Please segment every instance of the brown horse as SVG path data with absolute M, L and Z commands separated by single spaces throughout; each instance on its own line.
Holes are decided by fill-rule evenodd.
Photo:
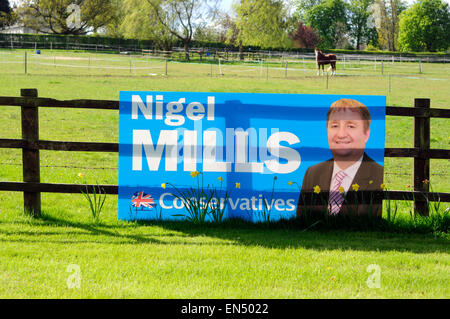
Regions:
M 322 66 L 322 72 L 324 75 L 324 65 L 329 64 L 332 70 L 331 76 L 336 74 L 336 63 L 337 59 L 336 55 L 332 54 L 324 54 L 316 48 L 314 50 L 316 58 L 316 61 L 318 69 L 318 75 L 320 75 L 320 66 Z

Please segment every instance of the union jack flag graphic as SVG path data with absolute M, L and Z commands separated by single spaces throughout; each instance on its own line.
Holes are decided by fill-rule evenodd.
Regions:
M 154 200 L 150 194 L 147 194 L 142 191 L 134 193 L 131 199 L 132 205 L 133 206 L 137 208 L 144 207 L 148 208 L 152 208 L 156 205 L 154 201 Z

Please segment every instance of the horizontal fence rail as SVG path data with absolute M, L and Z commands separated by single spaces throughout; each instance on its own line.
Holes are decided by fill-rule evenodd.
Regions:
M 0 191 L 36 192 L 57 193 L 78 193 L 85 192 L 87 188 L 90 191 L 95 188 L 102 187 L 105 193 L 114 195 L 118 194 L 118 185 L 105 185 L 83 184 L 69 184 L 47 183 L 19 182 L 0 182 Z M 374 200 L 378 199 L 401 200 L 405 200 L 412 201 L 418 199 L 427 199 L 430 201 L 450 202 L 450 193 L 434 192 L 406 191 L 397 191 L 393 190 L 389 191 L 383 191 L 372 191 L 368 192 L 360 191 L 357 197 L 360 201 L 364 199 L 371 198 Z
M 78 142 L 48 141 L 42 140 L 35 142 L 29 142 L 25 140 L 13 139 L 0 139 L 0 148 L 15 148 L 20 149 L 24 148 L 45 150 L 66 151 L 98 152 L 119 152 L 119 144 L 117 143 Z M 440 149 L 431 149 L 427 151 L 420 150 L 420 148 L 385 148 L 384 157 L 417 157 L 433 159 L 446 159 L 450 158 L 450 150 Z
M 22 52 L 7 52 L 0 50 L 0 65 L 8 65 L 12 67 L 4 69 L 9 73 L 40 74 L 60 75 L 65 69 L 77 69 L 82 73 L 94 75 L 119 74 L 125 76 L 139 77 L 156 76 L 182 76 L 186 74 L 179 62 L 186 62 L 186 58 L 183 52 L 173 51 L 161 51 L 143 50 L 137 53 L 123 52 L 117 55 L 100 58 L 96 56 L 86 56 L 82 57 L 77 53 L 62 56 L 57 52 L 29 52 L 30 50 Z M 316 59 L 314 55 L 309 53 L 297 54 L 276 54 L 272 52 L 256 53 L 248 54 L 244 61 L 237 57 L 236 53 L 214 51 L 205 53 L 202 49 L 195 52 L 191 52 L 191 56 L 194 60 L 195 72 L 210 77 L 227 75 L 233 77 L 239 77 L 280 78 L 291 79 L 310 76 L 316 72 Z M 394 56 L 385 58 L 371 55 L 362 57 L 337 53 L 339 75 L 346 75 L 383 78 L 387 81 L 388 93 L 392 90 L 392 80 L 402 78 L 413 80 L 433 80 L 445 81 L 445 78 L 431 78 L 419 76 L 427 73 L 434 68 L 423 67 L 423 63 L 433 62 L 429 58 L 425 59 L 417 58 L 401 58 L 403 62 L 411 62 L 415 65 L 404 65 L 394 62 Z M 328 90 L 328 79 L 329 71 L 323 70 L 327 75 L 326 87 Z M 441 66 L 439 71 L 444 71 L 449 67 Z
M 91 100 L 87 99 L 71 100 L 58 100 L 49 98 L 17 97 L 0 97 L 0 105 L 5 106 L 37 107 L 47 107 L 70 108 L 75 108 L 98 109 L 106 109 L 119 110 L 119 102 L 111 100 Z
M 39 150 L 101 152 L 119 152 L 119 143 L 76 142 L 39 140 L 39 125 L 38 108 L 43 107 L 76 108 L 114 110 L 119 110 L 119 101 L 111 100 L 60 100 L 48 98 L 38 98 L 36 89 L 21 89 L 21 97 L 0 97 L 0 106 L 16 106 L 21 107 L 22 115 L 22 139 L 0 139 L 0 148 L 14 148 L 23 150 L 23 182 L 0 182 L 0 191 L 18 191 L 24 193 L 24 209 L 33 212 L 35 216 L 40 216 L 40 193 L 44 192 L 53 193 L 80 193 L 98 186 L 104 189 L 106 194 L 118 194 L 118 185 L 60 184 L 54 183 L 40 183 Z M 393 190 L 372 192 L 371 196 L 378 199 L 401 200 L 414 201 L 415 208 L 423 215 L 428 215 L 428 208 L 427 201 L 450 202 L 450 193 L 429 192 L 429 165 L 430 159 L 450 159 L 450 149 L 430 149 L 430 118 L 450 118 L 450 109 L 430 109 L 430 99 L 414 99 L 414 107 L 386 106 L 386 116 L 414 117 L 414 148 L 385 148 L 385 157 L 414 157 L 414 190 L 408 191 L 397 191 Z
M 15 106 L 38 107 L 50 107 L 73 108 L 100 109 L 104 109 L 119 110 L 119 101 L 111 100 L 92 100 L 88 99 L 66 100 L 60 100 L 47 98 L 14 97 L 0 97 L 0 106 Z M 444 109 L 424 107 L 410 107 L 386 106 L 386 115 L 391 116 L 427 117 L 442 118 L 450 118 L 450 109 Z

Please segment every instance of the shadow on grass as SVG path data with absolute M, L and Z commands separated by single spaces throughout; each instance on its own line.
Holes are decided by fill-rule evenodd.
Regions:
M 219 225 L 209 224 L 198 225 L 186 222 L 157 221 L 153 222 L 139 222 L 138 225 L 156 225 L 168 230 L 180 232 L 192 236 L 205 236 L 232 241 L 239 245 L 263 247 L 281 249 L 293 249 L 297 248 L 312 249 L 320 251 L 331 250 L 388 251 L 399 251 L 419 253 L 449 252 L 448 238 L 445 234 L 442 239 L 431 234 L 397 233 L 374 231 L 336 230 L 327 230 L 302 229 L 280 223 L 273 225 L 255 224 L 238 220 L 231 220 Z
M 16 231 L 0 230 L 3 235 L 9 236 L 13 235 L 31 237 L 18 239 L 4 238 L 3 241 L 32 242 L 44 241 L 39 236 L 46 235 L 50 237 L 47 242 L 74 244 L 81 243 L 182 245 L 190 246 L 207 245 L 234 245 L 283 249 L 311 249 L 319 251 L 329 250 L 390 251 L 396 251 L 420 253 L 449 252 L 448 236 L 445 234 L 439 238 L 430 233 L 425 234 L 409 233 L 397 233 L 382 231 L 364 231 L 352 229 L 343 230 L 301 227 L 292 221 L 286 221 L 268 224 L 256 224 L 239 220 L 226 220 L 220 224 L 195 224 L 185 221 L 149 221 L 129 222 L 113 224 L 96 224 L 89 222 L 74 221 L 45 214 L 32 225 L 55 227 L 54 231 L 36 229 L 35 231 L 22 230 Z M 225 242 L 217 242 L 205 241 L 204 237 L 222 240 Z M 80 237 L 84 235 L 104 237 L 100 239 Z M 154 227 L 162 228 L 163 232 L 155 232 Z M 72 228 L 59 231 L 57 227 Z M 63 238 L 50 238 L 61 235 Z M 197 236 L 200 240 L 191 240 Z
M 155 239 L 140 235 L 133 234 L 129 234 L 122 232 L 118 232 L 122 227 L 118 225 L 117 226 L 89 223 L 77 222 L 58 218 L 45 214 L 41 218 L 45 223 L 46 225 L 57 226 L 62 226 L 66 227 L 77 228 L 86 231 L 89 235 L 103 236 L 107 236 L 111 237 L 115 239 L 122 239 L 128 242 L 130 241 L 138 243 L 156 243 L 160 244 L 161 242 Z M 80 241 L 73 241 L 77 243 Z M 79 235 L 81 233 L 76 233 Z

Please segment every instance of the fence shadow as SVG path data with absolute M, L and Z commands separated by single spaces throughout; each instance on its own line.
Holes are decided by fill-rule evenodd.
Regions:
M 69 227 L 86 231 L 91 235 L 98 236 L 105 236 L 113 238 L 116 240 L 121 239 L 141 244 L 146 243 L 156 243 L 160 244 L 160 241 L 151 237 L 148 237 L 136 234 L 131 234 L 123 232 L 118 232 L 122 227 L 119 225 L 115 226 L 99 224 L 87 223 L 58 218 L 45 214 L 40 218 L 45 222 L 46 226 L 56 226 Z
M 384 252 L 391 251 L 421 253 L 448 253 L 448 238 L 436 238 L 431 234 L 381 232 L 377 231 L 365 231 L 332 230 L 322 231 L 311 229 L 278 226 L 270 228 L 262 224 L 253 224 L 249 222 L 234 221 L 216 225 L 212 224 L 197 225 L 186 221 L 152 221 L 105 223 L 97 224 L 61 218 L 44 213 L 33 226 L 38 229 L 31 231 L 25 229 L 9 230 L 4 228 L 0 230 L 4 242 L 16 241 L 21 242 L 38 242 L 43 241 L 41 235 L 49 235 L 47 242 L 68 244 L 85 243 L 99 243 L 115 245 L 128 244 L 137 244 L 180 245 L 191 246 L 214 245 L 234 245 L 275 249 L 306 249 L 320 251 L 334 250 L 347 251 L 377 251 Z M 221 240 L 218 242 L 203 241 L 205 237 Z M 47 229 L 40 231 L 38 228 L 52 226 L 51 232 Z M 13 235 L 24 236 L 18 239 L 7 238 Z M 59 235 L 71 235 L 57 238 L 51 238 Z M 164 231 L 155 232 L 156 226 Z M 199 242 L 192 239 L 199 236 Z M 83 236 L 76 238 L 77 234 Z M 89 238 L 84 235 L 94 236 Z
M 156 225 L 167 230 L 180 232 L 190 237 L 205 236 L 231 242 L 236 245 L 282 249 L 311 249 L 319 251 L 332 250 L 348 251 L 352 250 L 365 251 L 400 251 L 418 253 L 448 253 L 448 240 L 444 238 L 435 238 L 432 234 L 398 233 L 367 231 L 368 232 L 357 231 L 335 230 L 320 231 L 309 229 L 293 229 L 279 227 L 275 228 L 269 228 L 263 225 L 251 225 L 245 222 L 240 225 L 197 225 L 187 222 L 157 221 L 159 222 L 138 222 L 143 226 Z

